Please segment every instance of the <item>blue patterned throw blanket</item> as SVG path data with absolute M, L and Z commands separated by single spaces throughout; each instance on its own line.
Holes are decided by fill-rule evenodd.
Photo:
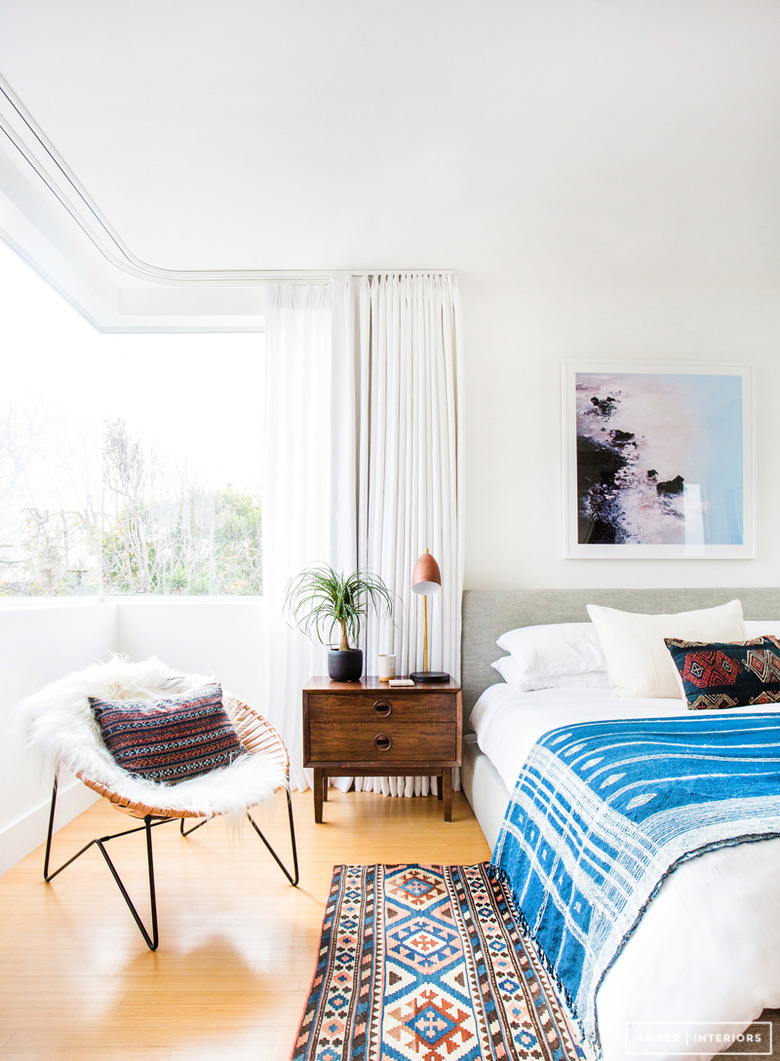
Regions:
M 520 773 L 493 855 L 491 869 L 508 882 L 521 918 L 557 981 L 587 1041 L 599 1052 L 595 991 L 665 877 L 686 859 L 720 847 L 780 835 L 780 713 L 768 713 L 599 721 L 559 728 L 546 733 L 532 749 Z

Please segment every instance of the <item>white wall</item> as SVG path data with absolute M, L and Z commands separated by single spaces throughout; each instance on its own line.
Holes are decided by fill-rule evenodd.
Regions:
M 780 303 L 775 292 L 744 290 L 735 284 L 731 289 L 673 291 L 660 285 L 654 290 L 595 287 L 565 305 L 558 301 L 554 287 L 526 294 L 515 303 L 504 290 L 470 289 L 467 282 L 464 293 L 464 317 L 467 323 L 466 407 L 466 583 L 467 587 L 518 586 L 608 586 L 779 585 L 777 529 L 780 513 L 775 456 L 780 446 L 780 424 L 775 396 L 780 386 Z M 599 560 L 563 558 L 563 470 L 560 372 L 563 358 L 725 362 L 755 365 L 756 383 L 756 552 L 754 560 Z
M 465 325 L 466 508 L 466 584 L 478 586 L 776 585 L 780 580 L 776 546 L 779 507 L 775 458 L 780 440 L 776 396 L 780 389 L 780 204 L 776 176 L 780 169 L 780 66 L 776 61 L 780 7 L 765 3 L 638 3 L 524 4 L 528 33 L 516 36 L 517 66 L 502 73 L 495 109 L 486 112 L 479 137 L 480 177 L 453 233 L 460 246 L 441 259 L 459 268 Z M 560 364 L 565 359 L 733 362 L 755 365 L 757 390 L 757 553 L 753 561 L 563 560 Z M 502 202 L 504 217 L 497 220 L 489 200 Z
M 160 599 L 129 598 L 118 600 L 117 650 L 138 661 L 155 655 L 171 667 L 188 672 L 216 676 L 227 690 L 251 705 L 259 706 L 264 698 L 260 647 L 262 636 L 262 599 L 250 598 L 217 599 L 180 597 Z
M 44 839 L 53 778 L 44 775 L 34 756 L 24 747 L 21 735 L 11 723 L 13 707 L 24 697 L 38 691 L 47 684 L 108 655 L 117 641 L 117 610 L 114 604 L 87 602 L 2 608 L 0 612 L 0 731 L 4 735 L 0 745 L 0 873 L 11 866 Z M 96 798 L 78 782 L 67 780 L 61 787 L 58 803 L 57 825 L 64 824 Z

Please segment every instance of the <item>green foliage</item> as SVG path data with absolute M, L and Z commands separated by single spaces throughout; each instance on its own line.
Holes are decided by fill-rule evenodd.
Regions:
M 55 428 L 32 419 L 29 423 L 0 409 L 0 596 L 71 596 L 102 592 L 117 594 L 254 595 L 262 594 L 262 525 L 260 496 L 228 485 L 208 489 L 197 482 L 186 467 L 141 443 L 120 419 L 104 422 L 101 488 L 88 490 L 80 511 L 65 503 L 58 507 L 36 507 L 31 502 L 38 496 L 71 498 L 75 491 L 69 489 L 72 468 L 80 468 L 81 450 L 72 455 L 68 438 L 48 440 Z M 57 459 L 34 463 L 39 445 Z
M 229 486 L 218 496 L 215 510 L 218 515 L 214 539 L 214 561 L 217 582 L 222 587 L 220 592 L 236 595 L 260 594 L 262 590 L 262 528 L 261 505 L 259 496 L 238 491 Z
M 179 467 L 132 436 L 121 419 L 104 424 L 102 475 L 102 503 L 78 511 L 65 508 L 39 508 L 18 504 L 25 493 L 0 472 L 0 495 L 6 506 L 3 535 L 0 539 L 0 596 L 73 596 L 102 591 L 118 595 L 174 594 L 179 595 L 258 595 L 262 593 L 262 525 L 260 496 L 228 486 L 210 490 L 195 482 L 185 467 Z M 21 480 L 26 467 L 25 434 L 13 440 Z M 2 436 L 3 419 L 0 414 L 0 457 L 5 458 Z M 4 467 L 13 463 L 4 458 Z
M 29 507 L 24 509 L 18 558 L 11 560 L 0 559 L 0 596 L 79 596 L 94 593 L 97 587 L 98 576 L 96 563 L 99 516 L 91 511 L 54 510 Z
M 185 469 L 170 468 L 156 453 L 145 453 L 129 435 L 123 421 L 106 424 L 103 467 L 104 491 L 104 527 L 102 543 L 103 590 L 112 594 L 253 595 L 262 593 L 262 529 L 260 497 L 228 486 L 218 490 L 208 490 L 189 480 Z
M 176 506 L 151 502 L 124 509 L 103 533 L 103 592 L 114 594 L 234 595 L 257 595 L 262 593 L 262 531 L 260 498 L 226 486 L 222 491 L 191 490 Z
M 370 608 L 384 612 L 392 618 L 394 607 L 394 596 L 379 576 L 369 571 L 357 571 L 345 577 L 326 563 L 317 563 L 309 566 L 288 582 L 285 598 L 285 610 L 289 620 L 308 636 L 325 644 L 330 643 L 334 629 L 340 628 L 340 650 L 350 649 L 350 642 L 356 642 L 363 622 Z

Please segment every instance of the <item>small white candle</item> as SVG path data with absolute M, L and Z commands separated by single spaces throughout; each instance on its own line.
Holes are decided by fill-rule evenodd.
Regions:
M 381 681 L 387 681 L 396 677 L 396 658 L 394 654 L 378 654 L 378 676 Z

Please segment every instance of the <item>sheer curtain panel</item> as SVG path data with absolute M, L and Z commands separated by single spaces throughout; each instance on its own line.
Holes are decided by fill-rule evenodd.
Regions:
M 310 675 L 326 672 L 324 650 L 287 624 L 282 611 L 287 580 L 310 562 L 330 559 L 332 478 L 340 457 L 331 450 L 331 320 L 329 290 L 326 285 L 280 284 L 269 289 L 266 323 L 267 355 L 266 359 L 265 458 L 263 490 L 263 580 L 265 637 L 262 651 L 266 697 L 264 714 L 281 735 L 290 753 L 292 786 L 302 789 L 310 787 L 303 766 L 301 715 L 301 687 Z
M 458 355 L 459 307 L 456 278 L 447 273 L 336 276 L 332 282 L 333 356 L 341 379 L 353 382 L 353 388 L 339 386 L 334 401 L 341 406 L 337 419 L 347 425 L 349 437 L 340 448 L 343 498 L 354 497 L 355 523 L 339 542 L 339 555 L 349 564 L 378 572 L 401 601 L 395 623 L 371 621 L 367 625 L 365 643 L 367 673 L 376 674 L 378 652 L 396 654 L 399 675 L 423 668 L 423 602 L 411 590 L 412 571 L 419 555 L 427 548 L 440 563 L 443 592 L 429 601 L 430 669 L 442 669 L 459 678 L 463 570 L 461 428 Z M 407 778 L 355 779 L 356 787 L 397 795 L 427 794 L 432 784 L 429 777 Z

